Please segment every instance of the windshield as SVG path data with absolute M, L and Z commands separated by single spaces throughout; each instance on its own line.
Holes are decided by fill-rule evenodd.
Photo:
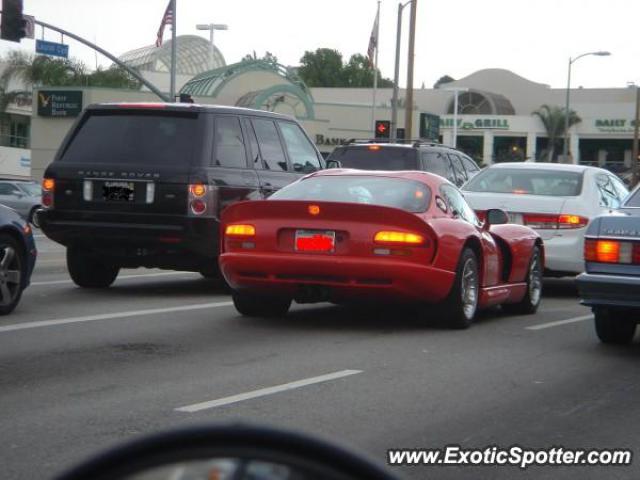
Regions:
M 368 146 L 348 147 L 337 149 L 328 159 L 340 161 L 343 168 L 350 168 L 366 170 L 414 170 L 418 168 L 417 158 L 417 154 L 414 149 L 401 147 L 389 147 L 377 145 L 372 145 Z
M 492 168 L 484 170 L 474 177 L 464 186 L 464 190 L 472 192 L 503 193 L 508 193 L 528 195 L 559 196 L 576 196 L 581 193 L 583 173 L 552 170 L 541 168 L 515 168 Z
M 303 200 L 360 203 L 398 208 L 414 213 L 423 212 L 428 209 L 430 201 L 430 191 L 427 186 L 419 182 L 411 180 L 379 177 L 350 176 L 321 176 L 304 179 L 281 190 L 270 197 L 271 200 Z
M 627 198 L 623 206 L 625 207 L 640 208 L 640 189 L 636 188 Z
M 24 191 L 29 195 L 34 196 L 40 196 L 41 194 L 41 188 L 39 184 L 30 182 L 20 182 L 15 184 L 19 186 L 18 187 Z
M 176 112 L 109 112 L 94 112 L 86 119 L 67 147 L 59 161 L 67 163 L 116 164 L 127 164 L 151 166 L 185 164 L 190 163 L 196 139 L 197 116 L 192 114 L 184 114 Z

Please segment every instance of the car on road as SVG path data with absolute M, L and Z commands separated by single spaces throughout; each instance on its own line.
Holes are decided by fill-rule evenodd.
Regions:
M 507 309 L 522 313 L 534 313 L 540 302 L 545 252 L 542 240 L 536 232 L 525 226 L 507 224 L 506 213 L 490 209 L 484 223 L 480 222 L 457 188 L 441 176 L 424 172 L 391 172 L 330 169 L 312 174 L 281 190 L 267 200 L 236 203 L 226 209 L 222 216 L 223 239 L 220 267 L 233 292 L 233 301 L 238 311 L 245 315 L 281 315 L 287 313 L 292 300 L 301 303 L 328 301 L 342 303 L 359 300 L 376 300 L 442 304 L 446 307 L 448 324 L 454 328 L 466 328 L 471 324 L 478 309 L 501 304 Z M 430 309 L 421 314 L 430 318 Z
M 15 309 L 21 298 L 23 290 L 28 287 L 35 265 L 37 253 L 35 243 L 30 225 L 13 209 L 0 205 L 0 315 L 7 315 Z
M 219 213 L 229 205 L 240 200 L 264 198 L 307 173 L 323 168 L 324 160 L 298 122 L 289 116 L 258 110 L 189 104 L 141 103 L 119 103 L 90 105 L 71 129 L 44 175 L 41 226 L 46 236 L 67 247 L 67 266 L 72 280 L 81 287 L 102 288 L 111 285 L 121 268 L 147 267 L 200 272 L 205 277 L 218 277 L 219 229 Z
M 438 143 L 419 141 L 413 141 L 409 143 L 381 143 L 375 139 L 366 141 L 354 141 L 342 146 L 337 147 L 327 159 L 328 162 L 338 162 L 342 168 L 346 168 L 366 170 L 417 170 L 431 172 L 442 176 L 459 187 L 479 172 L 480 168 L 475 161 L 459 150 Z
M 584 254 L 586 265 L 586 272 L 578 276 L 576 281 L 582 304 L 589 306 L 593 309 L 597 336 L 604 343 L 622 344 L 631 342 L 635 334 L 637 324 L 640 320 L 640 190 L 636 188 L 617 211 L 597 217 L 590 223 L 585 236 Z
M 499 208 L 508 212 L 511 222 L 529 226 L 537 231 L 544 241 L 546 257 L 546 274 L 550 276 L 569 276 L 578 274 L 584 271 L 583 249 L 584 235 L 589 223 L 594 217 L 618 207 L 629 192 L 618 177 L 606 170 L 589 166 L 527 162 L 523 163 L 499 163 L 486 168 L 462 187 L 465 198 L 481 218 L 489 208 Z
M 0 179 L 0 204 L 11 208 L 18 212 L 23 218 L 37 227 L 39 227 L 38 217 L 37 213 L 41 208 L 41 187 L 37 182 L 26 180 Z

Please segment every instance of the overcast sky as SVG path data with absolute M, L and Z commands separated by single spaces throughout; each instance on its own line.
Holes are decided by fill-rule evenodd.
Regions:
M 609 50 L 611 57 L 586 57 L 575 63 L 572 72 L 572 87 L 624 87 L 631 81 L 640 83 L 640 42 L 637 37 L 640 18 L 640 0 L 418 0 L 414 87 L 420 87 L 423 82 L 429 87 L 442 75 L 447 74 L 457 79 L 484 68 L 505 68 L 529 79 L 560 88 L 566 86 L 568 58 L 593 50 Z M 229 31 L 216 31 L 214 41 L 229 64 L 238 61 L 246 54 L 256 50 L 258 56 L 269 50 L 285 65 L 298 65 L 304 51 L 324 47 L 340 50 L 345 60 L 354 53 L 366 53 L 377 4 L 377 0 L 177 0 L 177 34 L 198 34 L 208 38 L 208 32 L 197 32 L 195 23 L 227 23 Z M 168 0 L 24 0 L 25 12 L 95 42 L 115 55 L 153 43 Z M 379 67 L 385 77 L 393 78 L 398 1 L 382 0 L 381 9 Z M 71 54 L 94 68 L 96 61 L 93 51 L 73 41 L 69 41 Z M 403 39 L 401 62 L 401 85 L 406 81 L 407 35 Z M 0 41 L 0 53 L 16 47 L 12 42 Z M 404 11 L 403 32 L 408 31 L 410 7 Z M 21 48 L 34 51 L 34 40 L 22 40 Z M 44 39 L 60 41 L 59 33 L 47 32 Z M 98 63 L 106 67 L 111 62 L 98 55 Z M 164 39 L 171 38 L 168 27 Z

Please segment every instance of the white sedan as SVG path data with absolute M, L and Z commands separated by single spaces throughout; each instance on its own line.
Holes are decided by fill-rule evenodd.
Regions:
M 591 166 L 526 162 L 528 163 L 502 163 L 493 165 L 480 172 L 462 187 L 466 200 L 482 219 L 485 211 L 491 208 L 500 208 L 508 212 L 512 222 L 532 226 L 541 236 L 545 244 L 545 256 L 546 274 L 550 276 L 574 275 L 584 271 L 583 250 L 585 230 L 590 220 L 598 215 L 618 207 L 628 192 L 623 182 L 609 171 Z

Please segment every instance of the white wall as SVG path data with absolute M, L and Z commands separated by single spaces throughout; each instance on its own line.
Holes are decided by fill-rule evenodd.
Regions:
M 29 178 L 31 174 L 31 154 L 30 150 L 10 147 L 0 147 L 0 176 L 16 176 Z

